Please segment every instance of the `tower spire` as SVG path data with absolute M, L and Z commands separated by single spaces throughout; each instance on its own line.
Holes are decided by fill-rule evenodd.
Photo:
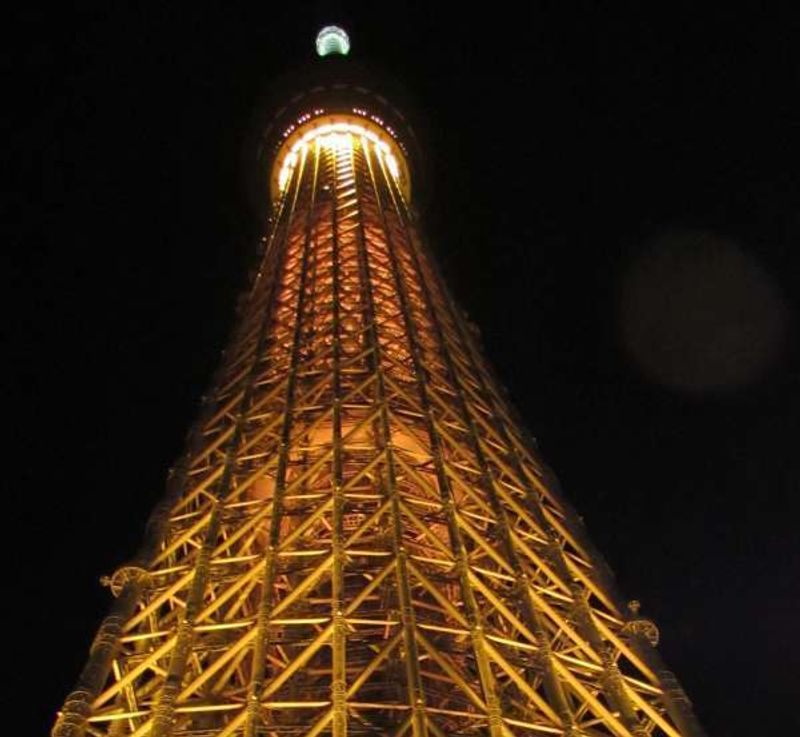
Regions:
M 656 626 L 620 605 L 597 554 L 510 409 L 431 256 L 410 205 L 414 190 L 410 127 L 386 99 L 360 86 L 341 83 L 309 87 L 275 118 L 264 144 L 273 207 L 253 281 L 246 286 L 239 318 L 207 401 L 150 526 L 142 552 L 108 579 L 115 602 L 90 651 L 89 660 L 52 729 L 55 737 L 180 737 L 393 735 L 397 737 L 585 735 L 695 737 L 701 734 L 684 694 L 654 652 Z M 348 53 L 347 33 L 331 25 L 316 37 L 320 55 Z
M 319 32 L 316 38 L 316 49 L 318 54 L 322 57 L 334 54 L 339 55 L 348 55 L 350 48 L 350 40 L 348 35 L 345 30 L 338 26 L 334 25 L 330 25 L 322 28 Z

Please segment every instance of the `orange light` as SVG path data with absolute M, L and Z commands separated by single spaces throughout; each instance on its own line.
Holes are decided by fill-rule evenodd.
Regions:
M 385 164 L 388 172 L 403 192 L 405 198 L 409 197 L 409 184 L 406 163 L 398 144 L 374 121 L 360 117 L 345 115 L 326 114 L 321 118 L 301 121 L 298 127 L 290 131 L 278 152 L 273 167 L 272 192 L 274 199 L 283 194 L 300 159 L 300 153 L 310 145 L 338 151 L 353 146 L 353 136 L 366 140 L 371 143 L 377 155 Z

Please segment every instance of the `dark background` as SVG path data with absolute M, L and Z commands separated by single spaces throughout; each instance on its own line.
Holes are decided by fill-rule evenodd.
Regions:
M 339 21 L 350 30 L 354 56 L 390 71 L 413 93 L 431 166 L 424 226 L 458 300 L 481 329 L 486 352 L 628 596 L 639 599 L 662 633 L 661 653 L 681 679 L 710 735 L 787 734 L 797 724 L 800 598 L 797 586 L 798 373 L 797 304 L 800 222 L 797 16 L 731 9 L 713 11 L 671 4 L 661 12 L 640 3 L 602 4 L 602 10 L 531 3 L 523 11 L 486 3 L 473 12 L 461 5 L 383 3 L 337 8 L 299 3 L 280 9 L 263 4 L 143 4 L 141 10 L 108 3 L 20 14 L 5 53 L 9 181 L 5 193 L 6 326 L 5 443 L 6 567 L 14 588 L 3 606 L 10 662 L 21 692 L 8 707 L 44 732 L 74 681 L 111 594 L 97 582 L 133 553 L 231 329 L 235 301 L 252 261 L 260 228 L 242 193 L 241 152 L 256 100 L 280 73 L 313 59 L 313 36 L 324 22 Z

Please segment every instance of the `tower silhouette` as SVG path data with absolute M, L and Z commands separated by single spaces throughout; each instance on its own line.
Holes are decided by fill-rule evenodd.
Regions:
M 449 737 L 454 735 L 701 736 L 686 696 L 653 651 L 659 635 L 653 623 L 638 617 L 635 603 L 623 608 L 605 567 L 482 358 L 473 329 L 455 305 L 421 236 L 411 207 L 413 175 L 421 166 L 412 128 L 392 104 L 369 88 L 335 76 L 305 88 L 275 116 L 264 137 L 261 155 L 273 205 L 257 268 L 240 302 L 237 325 L 184 455 L 170 474 L 167 493 L 153 513 L 139 555 L 106 579 L 115 600 L 92 645 L 87 663 L 55 722 L 53 735 L 218 736 L 375 735 Z M 347 53 L 347 36 L 339 29 L 326 29 L 317 41 L 321 55 Z

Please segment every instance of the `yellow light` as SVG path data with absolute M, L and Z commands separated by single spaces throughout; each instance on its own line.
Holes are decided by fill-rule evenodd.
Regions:
M 278 177 L 278 187 L 280 192 L 284 191 L 298 162 L 298 154 L 302 147 L 313 144 L 321 148 L 327 148 L 336 151 L 346 150 L 352 148 L 354 136 L 364 139 L 372 143 L 377 155 L 383 159 L 389 172 L 394 179 L 399 182 L 402 174 L 396 158 L 393 154 L 390 144 L 373 130 L 352 122 L 327 122 L 309 129 L 296 141 L 285 155 L 281 164 Z

